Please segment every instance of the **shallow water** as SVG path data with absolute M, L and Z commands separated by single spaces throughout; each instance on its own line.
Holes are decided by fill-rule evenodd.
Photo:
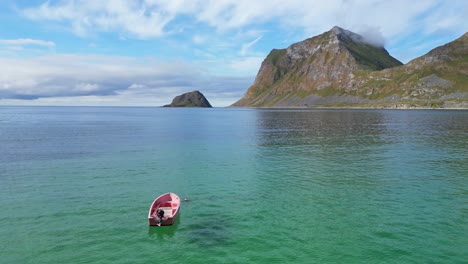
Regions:
M 62 107 L 0 107 L 0 243 L 2 263 L 259 263 L 464 263 L 468 258 L 468 111 L 402 110 L 286 110 Z M 148 206 L 156 196 L 170 190 L 191 201 L 182 203 L 180 218 L 172 227 L 147 227 Z

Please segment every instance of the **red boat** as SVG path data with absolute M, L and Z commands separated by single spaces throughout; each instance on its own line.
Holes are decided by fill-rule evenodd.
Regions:
M 148 215 L 148 222 L 150 226 L 165 226 L 173 224 L 178 214 L 180 205 L 180 198 L 176 194 L 172 193 L 167 193 L 160 196 L 154 200 L 150 207 Z

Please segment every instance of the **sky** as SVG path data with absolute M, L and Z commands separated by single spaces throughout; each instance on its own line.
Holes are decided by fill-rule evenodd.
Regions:
M 105 1 L 87 0 L 0 0 L 0 105 L 25 105 L 160 106 L 170 103 L 174 97 L 183 93 L 198 90 L 216 107 L 226 107 L 239 100 L 253 82 L 263 60 L 273 48 L 285 48 L 294 43 L 323 33 L 336 26 L 352 31 L 384 46 L 392 56 L 405 63 L 463 35 L 468 30 L 468 1 L 462 0 L 289 0 L 112 0 Z

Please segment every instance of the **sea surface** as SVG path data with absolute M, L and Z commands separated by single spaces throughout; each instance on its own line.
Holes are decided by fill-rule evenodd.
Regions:
M 0 107 L 0 263 L 468 263 L 468 111 L 434 110 L 275 110 L 216 108 L 211 109 L 79 107 Z M 181 203 L 180 215 L 175 225 L 168 227 L 148 227 L 147 211 L 153 199 L 165 192 L 173 192 L 190 201 Z

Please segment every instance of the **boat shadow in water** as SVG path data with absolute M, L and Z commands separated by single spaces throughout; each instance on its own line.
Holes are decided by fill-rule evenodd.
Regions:
M 163 239 L 172 238 L 176 232 L 180 223 L 181 215 L 180 211 L 175 221 L 172 225 L 168 226 L 148 226 L 148 236 L 151 238 L 155 238 L 163 240 Z
M 197 245 L 201 247 L 214 246 L 225 245 L 229 243 L 230 239 L 230 231 L 232 227 L 230 223 L 227 219 L 222 216 L 217 215 L 207 219 L 203 219 L 202 221 L 195 221 L 191 223 L 186 224 L 181 228 L 181 232 L 185 232 L 189 241 L 189 243 Z

